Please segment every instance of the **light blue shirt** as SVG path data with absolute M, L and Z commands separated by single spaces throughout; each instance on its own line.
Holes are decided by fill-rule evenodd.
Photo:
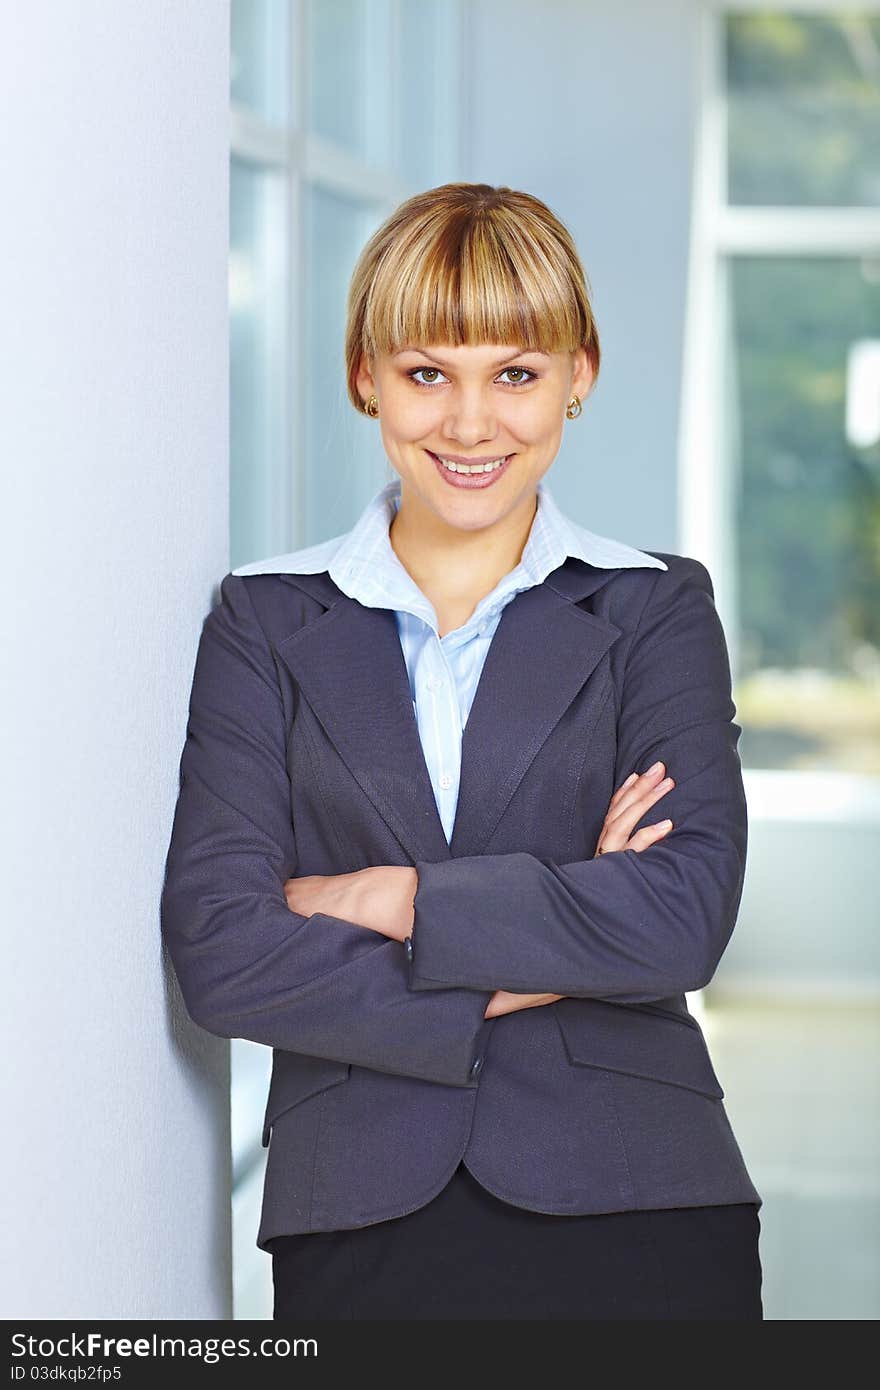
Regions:
M 447 838 L 451 842 L 459 790 L 462 735 L 490 645 L 504 607 L 518 592 L 540 584 L 571 555 L 600 568 L 642 567 L 669 568 L 661 559 L 575 524 L 559 508 L 543 480 L 537 486 L 538 507 L 519 564 L 506 574 L 478 604 L 466 623 L 440 637 L 436 611 L 395 554 L 388 533 L 401 498 L 400 479 L 395 479 L 375 494 L 349 532 L 298 551 L 239 566 L 234 575 L 327 572 L 340 590 L 364 605 L 394 610 L 408 675 L 417 726 L 438 809 Z

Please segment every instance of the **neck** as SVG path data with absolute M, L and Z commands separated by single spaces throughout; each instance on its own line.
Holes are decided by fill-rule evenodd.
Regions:
M 466 530 L 450 525 L 402 487 L 400 504 L 389 529 L 389 539 L 395 553 L 416 584 L 432 601 L 473 606 L 519 563 L 536 513 L 537 493 L 527 496 L 519 505 L 493 525 L 475 530 Z

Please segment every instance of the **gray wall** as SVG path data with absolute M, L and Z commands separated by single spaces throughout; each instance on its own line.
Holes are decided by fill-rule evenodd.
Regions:
M 547 201 L 573 233 L 590 282 L 604 360 L 595 390 L 578 421 L 566 422 L 563 447 L 547 479 L 558 499 L 582 525 L 644 548 L 676 550 L 676 476 L 690 208 L 690 189 L 696 72 L 696 0 L 629 0 L 612 6 L 603 0 L 477 0 L 466 7 L 472 37 L 465 86 L 470 95 L 466 115 L 471 147 L 463 177 L 523 189 Z
M 0 225 L 0 445 L 7 642 L 2 691 L 4 901 L 2 1318 L 216 1318 L 230 1315 L 227 1044 L 192 1029 L 169 990 L 161 956 L 157 908 L 197 635 L 228 556 L 228 429 L 227 410 L 228 4 L 220 0 L 30 1 L 4 7 L 0 67 L 0 149 L 4 210 Z

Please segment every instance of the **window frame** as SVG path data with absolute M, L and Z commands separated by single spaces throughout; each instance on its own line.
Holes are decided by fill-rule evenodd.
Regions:
M 417 188 L 396 172 L 401 160 L 400 129 L 404 106 L 400 68 L 402 0 L 371 0 L 367 42 L 360 55 L 379 98 L 367 98 L 367 149 L 385 149 L 387 161 L 365 158 L 310 130 L 308 0 L 287 0 L 287 60 L 284 68 L 286 120 L 276 121 L 241 103 L 230 100 L 229 158 L 278 175 L 281 208 L 275 207 L 285 228 L 284 251 L 270 267 L 271 280 L 284 300 L 280 316 L 279 358 L 285 370 L 269 383 L 271 434 L 282 442 L 270 466 L 271 519 L 264 554 L 278 554 L 305 545 L 307 462 L 306 458 L 308 349 L 303 288 L 308 270 L 306 237 L 309 190 L 318 187 L 350 199 L 377 224 Z M 271 1052 L 245 1040 L 233 1040 L 232 1073 L 233 1139 L 231 1194 L 236 1254 L 233 1263 L 236 1316 L 247 1316 L 268 1266 L 253 1244 L 251 1215 L 260 1202 L 266 1153 L 260 1143 L 262 1108 L 271 1068 Z M 473 62 L 466 41 L 463 0 L 444 0 L 430 98 L 434 114 L 430 164 L 433 169 L 457 171 L 465 166 L 464 132 L 467 128 L 468 76 Z M 457 83 L 461 100 L 450 101 Z M 465 177 L 452 171 L 446 177 Z
M 282 451 L 272 475 L 273 532 L 267 553 L 280 553 L 307 544 L 305 533 L 307 471 L 305 465 L 306 396 L 303 385 L 307 356 L 302 288 L 307 270 L 305 224 L 308 189 L 319 187 L 357 202 L 377 223 L 417 189 L 394 170 L 400 159 L 401 82 L 398 62 L 402 8 L 407 0 L 384 0 L 380 26 L 371 18 L 369 52 L 362 55 L 373 79 L 385 58 L 385 76 L 374 85 L 386 91 L 380 101 L 368 100 L 368 147 L 384 144 L 389 158 L 385 164 L 363 157 L 310 130 L 308 2 L 291 0 L 286 70 L 288 119 L 283 125 L 237 102 L 230 101 L 230 158 L 283 176 L 288 265 L 284 310 L 285 342 L 282 349 L 287 381 L 273 384 L 273 408 L 281 413 Z M 460 102 L 443 101 L 441 122 L 439 70 L 458 72 L 461 93 L 466 98 L 468 61 L 462 0 L 446 0 L 442 13 L 440 46 L 444 61 L 435 65 L 432 98 L 436 113 L 433 148 L 434 167 L 464 167 L 466 115 Z M 387 47 L 378 41 L 388 36 Z
M 678 465 L 677 523 L 682 553 L 699 557 L 712 573 L 717 606 L 726 631 L 736 685 L 739 622 L 733 510 L 735 479 L 730 476 L 731 436 L 738 422 L 725 410 L 725 369 L 731 361 L 730 261 L 742 256 L 880 257 L 880 207 L 738 206 L 727 203 L 727 97 L 724 73 L 724 28 L 728 16 L 766 12 L 801 14 L 880 13 L 880 3 L 853 4 L 851 0 L 755 0 L 735 5 L 726 0 L 701 0 L 697 37 L 696 92 L 690 251 L 688 263 Z M 833 805 L 835 822 L 862 819 L 868 807 L 870 822 L 880 825 L 880 786 L 875 776 L 843 771 L 768 769 L 743 769 L 751 806 L 767 808 L 770 818 L 803 821 L 805 777 L 826 792 L 813 800 L 816 818 Z

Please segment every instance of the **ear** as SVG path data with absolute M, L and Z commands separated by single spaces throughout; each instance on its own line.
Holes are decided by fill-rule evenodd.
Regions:
M 582 401 L 589 394 L 594 378 L 594 372 L 585 347 L 579 347 L 573 355 L 573 375 L 571 385 L 571 392 L 577 395 Z
M 357 389 L 363 400 L 368 400 L 371 395 L 375 394 L 375 382 L 369 369 L 370 365 L 369 360 L 366 356 L 362 354 L 355 380 Z

